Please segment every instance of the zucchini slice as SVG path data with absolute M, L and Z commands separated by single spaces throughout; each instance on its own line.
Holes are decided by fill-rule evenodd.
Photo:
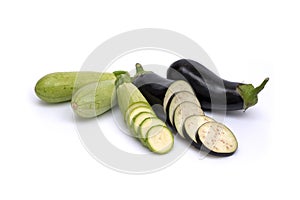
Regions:
M 128 127 L 132 127 L 133 121 L 133 120 L 136 116 L 142 112 L 148 112 L 153 114 L 154 115 L 155 115 L 154 111 L 150 108 L 152 107 L 144 106 L 140 106 L 142 107 L 138 107 L 134 109 L 129 113 L 127 121 Z
M 174 96 L 170 100 L 170 104 L 168 109 L 168 113 L 169 119 L 172 125 L 173 125 L 173 115 L 175 110 L 177 106 L 183 102 L 188 101 L 193 103 L 201 107 L 201 106 L 196 96 L 192 93 L 188 91 L 182 91 L 174 94 Z
M 138 128 L 138 132 L 139 138 L 143 144 L 146 144 L 146 139 L 147 133 L 149 130 L 151 128 L 155 126 L 166 126 L 166 124 L 160 119 L 156 117 L 150 117 L 145 119 L 141 122 L 139 129 Z
M 174 142 L 173 134 L 171 132 L 166 126 L 155 126 L 151 128 L 148 131 L 146 136 L 147 138 L 146 142 L 149 149 L 154 152 L 160 154 L 164 154 L 168 152 L 172 149 Z
M 184 138 L 185 138 L 183 132 L 183 127 L 185 120 L 189 117 L 193 115 L 204 115 L 204 114 L 201 108 L 197 105 L 191 102 L 186 101 L 177 106 L 177 107 L 174 112 L 174 117 L 173 119 L 174 125 L 176 129 L 180 136 L 181 136 Z
M 237 149 L 238 147 L 238 143 L 235 136 L 229 128 L 222 124 L 217 122 L 206 122 L 208 123 L 204 123 L 198 130 L 197 133 L 196 138 L 199 144 L 203 144 L 204 148 L 203 149 L 208 151 L 209 153 L 217 155 L 230 155 L 234 153 Z
M 140 101 L 142 102 L 136 102 L 130 105 L 126 111 L 125 112 L 124 116 L 123 116 L 125 120 L 126 124 L 127 123 L 129 115 L 132 111 L 133 110 L 138 107 L 147 107 L 151 108 L 150 104 L 146 103 L 148 102 Z
M 169 102 L 172 96 L 176 93 L 182 91 L 189 91 L 189 92 L 194 94 L 194 92 L 191 86 L 186 81 L 180 80 L 176 80 L 178 81 L 174 81 L 169 87 L 166 93 L 164 98 L 163 105 L 165 113 L 168 113 L 168 107 L 170 102 Z
M 193 115 L 186 118 L 186 120 L 184 122 L 183 133 L 185 137 L 186 138 L 190 138 L 193 142 L 197 143 L 196 136 L 198 130 L 204 123 L 208 122 L 215 121 L 215 120 L 207 116 L 201 115 Z
M 132 128 L 136 137 L 140 137 L 138 133 L 139 127 L 140 127 L 142 122 L 146 119 L 148 118 L 155 117 L 155 115 L 153 113 L 149 112 L 142 112 L 138 114 L 133 118 Z

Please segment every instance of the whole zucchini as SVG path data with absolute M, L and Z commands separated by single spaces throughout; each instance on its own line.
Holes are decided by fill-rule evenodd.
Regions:
M 188 81 L 195 91 L 196 95 L 200 102 L 203 109 L 206 110 L 223 110 L 227 111 L 238 110 L 245 110 L 254 105 L 258 102 L 258 94 L 265 86 L 269 79 L 270 78 L 266 78 L 256 89 L 252 84 L 247 84 L 227 81 L 222 79 L 211 71 L 205 67 L 201 64 L 195 61 L 187 59 L 182 59 L 172 63 L 167 72 L 167 78 L 174 80 L 184 80 Z
M 79 88 L 90 83 L 99 81 L 108 80 L 115 81 L 116 77 L 114 73 L 87 72 L 58 72 L 54 73 L 48 74 L 43 77 L 36 83 L 35 90 L 36 95 L 42 100 L 48 103 L 58 103 L 67 101 L 71 100 L 73 92 Z M 117 74 L 126 72 L 121 71 L 119 72 L 114 72 Z

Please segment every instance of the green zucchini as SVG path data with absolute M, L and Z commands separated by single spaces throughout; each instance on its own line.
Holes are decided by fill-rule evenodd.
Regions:
M 72 98 L 71 105 L 75 113 L 82 117 L 86 118 L 90 118 L 98 116 L 111 109 L 116 103 L 116 98 L 115 81 L 113 80 L 104 80 L 106 81 L 102 81 L 91 83 L 80 88 L 75 92 Z
M 127 126 L 130 130 L 134 136 L 139 136 L 139 131 L 145 119 L 153 117 L 158 119 L 155 113 L 152 109 L 150 105 L 142 94 L 138 89 L 138 88 L 131 83 L 131 78 L 126 74 L 122 74 L 117 77 L 116 85 L 117 87 L 117 98 L 120 110 L 124 116 L 124 120 L 127 121 Z M 146 133 L 146 141 L 140 140 L 144 146 L 148 147 L 152 151 L 159 154 L 163 154 L 168 152 L 172 149 L 174 141 L 173 136 L 171 132 L 164 123 L 161 129 L 153 128 L 156 126 L 151 126 Z
M 163 154 L 167 153 L 168 152 L 172 149 L 174 143 L 173 142 L 174 139 L 173 136 L 172 132 L 165 126 L 155 126 L 151 128 L 150 128 L 147 133 L 146 140 L 147 145 L 150 150 L 156 153 Z
M 147 133 L 152 127 L 160 125 L 161 126 L 166 126 L 166 124 L 160 119 L 156 117 L 150 117 L 145 119 L 140 123 L 140 125 L 138 130 L 138 134 L 139 138 L 143 144 L 146 144 L 146 139 Z

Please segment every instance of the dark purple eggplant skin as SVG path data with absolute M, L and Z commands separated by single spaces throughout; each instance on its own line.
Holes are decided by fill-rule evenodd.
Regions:
M 252 84 L 246 84 L 224 80 L 211 71 L 200 63 L 193 60 L 187 59 L 181 59 L 171 64 L 167 72 L 167 79 L 178 80 L 183 80 L 187 81 L 191 85 L 194 90 L 197 97 L 201 104 L 202 110 L 219 110 L 224 111 L 245 110 L 257 103 L 257 95 L 263 88 L 270 78 L 266 78 L 262 84 L 258 87 L 254 88 Z

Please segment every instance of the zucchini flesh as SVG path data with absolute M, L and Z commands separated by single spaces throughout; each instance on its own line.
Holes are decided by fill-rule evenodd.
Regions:
M 172 125 L 174 125 L 173 122 L 173 118 L 174 112 L 177 106 L 183 102 L 188 101 L 193 103 L 201 107 L 199 102 L 197 98 L 194 94 L 189 92 L 190 91 L 182 91 L 174 94 L 174 95 L 170 100 L 170 104 L 168 110 L 169 115 L 169 119 Z
M 134 132 L 136 137 L 140 137 L 138 132 L 139 128 L 140 127 L 142 122 L 146 119 L 151 117 L 155 117 L 154 113 L 150 112 L 142 112 L 140 113 L 133 118 L 133 122 L 131 128 L 132 128 Z
M 155 126 L 148 130 L 147 134 L 146 138 L 147 137 L 146 143 L 150 150 L 156 153 L 160 154 L 164 154 L 168 152 L 172 149 L 174 142 L 173 134 L 171 132 L 166 126 Z
M 128 121 L 128 119 L 130 114 L 135 108 L 142 107 L 147 107 L 151 108 L 149 104 L 145 102 L 141 101 L 143 102 L 136 102 L 130 105 L 126 111 L 123 117 L 124 117 L 126 124 Z
M 167 109 L 170 102 L 169 102 L 171 98 L 173 95 L 174 94 L 181 91 L 188 91 L 194 94 L 194 92 L 191 86 L 185 81 L 181 80 L 177 80 L 171 84 L 166 92 L 163 103 L 163 105 L 165 113 L 168 113 L 168 111 Z
M 190 138 L 193 142 L 197 143 L 196 136 L 198 130 L 203 124 L 207 122 L 213 121 L 215 120 L 207 116 L 201 115 L 193 115 L 189 117 L 184 121 L 183 133 L 185 137 L 186 138 Z
M 234 153 L 237 149 L 238 145 L 237 141 L 234 135 L 231 130 L 224 125 L 220 123 L 216 122 L 208 122 L 206 123 L 205 123 L 198 129 L 196 138 L 199 144 L 203 144 L 204 148 L 205 149 L 209 151 L 210 153 L 218 155 L 230 155 Z
M 155 126 L 166 126 L 166 125 L 163 121 L 156 117 L 150 117 L 145 119 L 141 122 L 141 123 L 139 127 L 138 132 L 139 138 L 143 144 L 146 144 L 146 139 L 147 133 L 149 130 L 151 128 Z
M 196 115 L 204 115 L 204 114 L 201 108 L 197 105 L 191 102 L 188 102 L 186 101 L 177 106 L 177 107 L 174 112 L 174 117 L 173 119 L 175 127 L 180 136 L 182 136 L 184 139 L 185 137 L 182 129 L 185 121 L 189 116 Z
M 144 106 L 140 106 L 142 107 L 138 107 L 132 110 L 130 114 L 129 112 L 127 124 L 130 127 L 132 127 L 133 123 L 133 119 L 138 115 L 143 112 L 153 113 L 151 114 L 155 115 L 154 111 L 150 108 L 152 107 Z

